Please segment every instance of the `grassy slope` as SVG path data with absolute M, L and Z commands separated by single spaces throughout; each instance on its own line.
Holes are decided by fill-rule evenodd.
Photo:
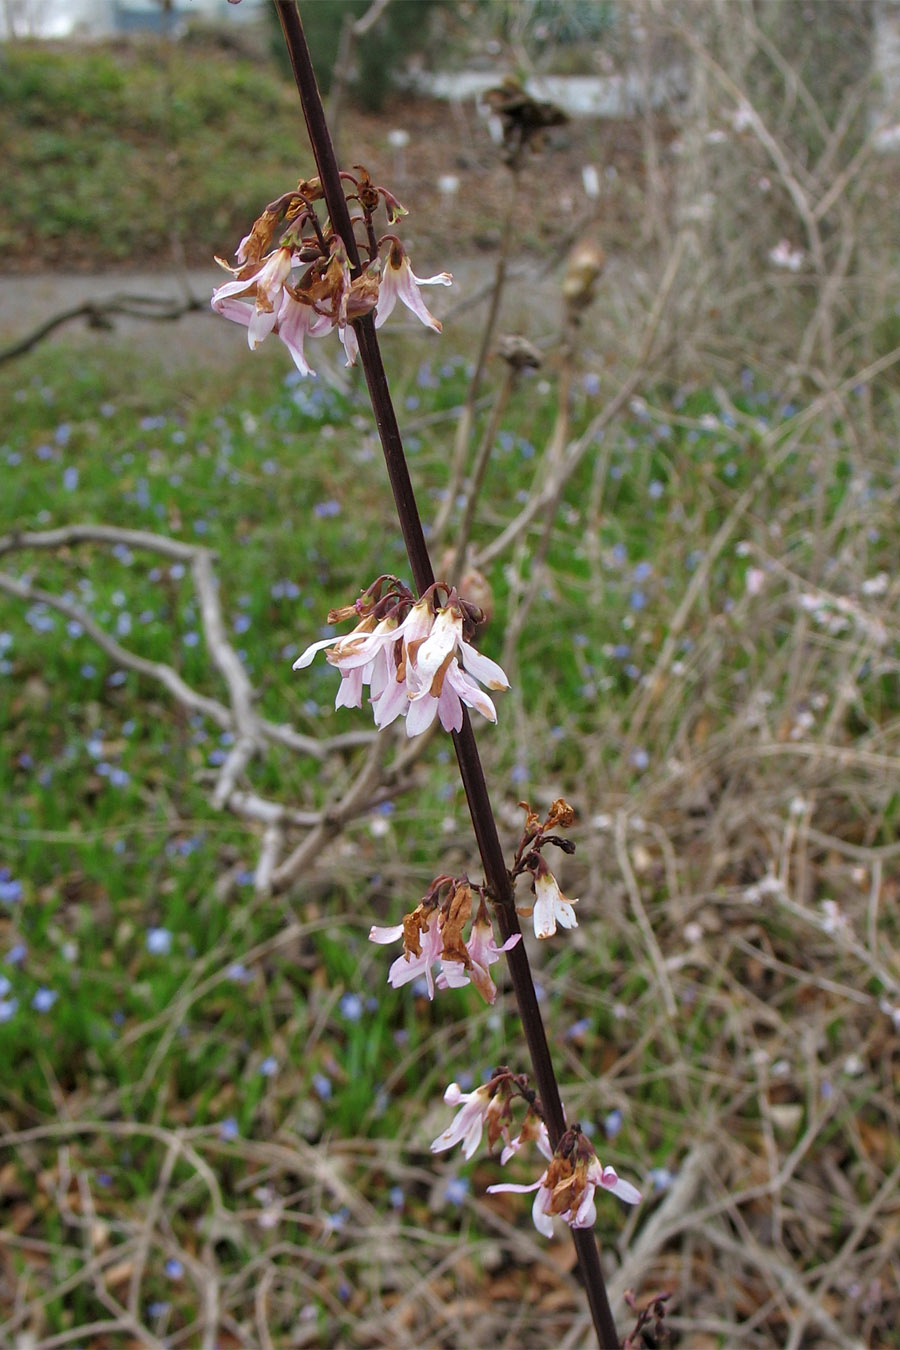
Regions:
M 270 59 L 258 53 L 235 51 L 198 38 L 171 46 L 152 42 L 55 50 L 45 46 L 9 45 L 0 64 L 0 134 L 6 170 L 0 183 L 0 271 L 74 266 L 94 271 L 126 263 L 139 266 L 156 259 L 202 264 L 234 247 L 265 202 L 313 172 L 293 85 Z M 353 147 L 349 163 L 362 162 L 417 206 L 410 244 L 440 256 L 458 257 L 498 246 L 509 177 L 491 144 L 484 121 L 469 107 L 448 113 L 448 105 L 397 98 L 377 116 L 348 107 L 344 114 L 342 142 Z M 542 204 L 519 219 L 519 238 L 523 245 L 544 247 L 571 229 L 581 195 L 571 191 L 584 163 L 598 159 L 631 176 L 641 149 L 631 124 L 604 126 L 601 146 L 593 123 L 581 121 L 554 133 L 552 156 L 542 160 L 542 202 L 570 198 L 561 218 Z M 397 126 L 407 129 L 411 141 L 400 177 L 387 134 Z M 458 197 L 450 201 L 438 189 L 442 175 L 454 175 L 462 182 Z M 615 193 L 604 203 L 608 230 L 622 228 Z
M 389 1268 L 432 1260 L 455 1229 L 460 1175 L 479 1193 L 495 1169 L 416 1162 L 445 1113 L 434 1109 L 445 1082 L 519 1056 L 511 1026 L 460 992 L 433 1004 L 384 988 L 385 953 L 363 941 L 371 919 L 396 919 L 439 866 L 472 864 L 463 803 L 440 742 L 427 754 L 414 800 L 401 798 L 389 815 L 356 825 L 324 866 L 279 904 L 257 905 L 246 887 L 257 844 L 252 831 L 210 812 L 206 785 L 227 744 L 203 718 L 183 718 L 156 686 L 117 669 L 58 615 L 3 605 L 4 850 L 7 883 L 21 883 L 0 920 L 7 997 L 19 1006 L 3 1027 L 6 1121 L 52 1128 L 57 1112 L 107 1120 L 74 1148 L 100 1211 L 126 1235 L 158 1184 L 163 1145 L 120 1138 L 116 1120 L 191 1126 L 234 1207 L 249 1206 L 218 1269 L 236 1309 L 243 1307 L 242 1262 L 279 1266 L 255 1220 L 280 1197 L 296 1196 L 275 1231 L 312 1261 L 316 1298 L 287 1282 L 274 1324 L 291 1326 L 299 1298 L 324 1345 L 340 1334 L 364 1345 L 367 1311 L 396 1302 Z M 853 1045 L 853 1004 L 761 967 L 739 944 L 759 944 L 758 911 L 742 898 L 776 821 L 789 821 L 802 777 L 761 778 L 752 761 L 727 768 L 734 716 L 760 686 L 771 690 L 770 721 L 795 718 L 828 683 L 835 653 L 822 648 L 802 676 L 804 699 L 791 700 L 789 592 L 748 599 L 741 552 L 720 559 L 680 637 L 681 658 L 641 732 L 631 720 L 663 631 L 709 537 L 753 473 L 752 439 L 740 458 L 721 419 L 699 428 L 712 403 L 698 396 L 665 436 L 649 421 L 628 422 L 570 490 L 551 548 L 552 577 L 540 621 L 526 628 L 498 729 L 482 736 L 510 834 L 518 796 L 571 795 L 583 815 L 571 891 L 582 895 L 582 926 L 572 940 L 538 957 L 574 1111 L 589 1121 L 621 1108 L 627 1131 L 603 1153 L 625 1170 L 675 1167 L 703 1122 L 730 1120 L 748 1157 L 757 1151 L 758 1041 L 790 1059 L 795 1015 L 829 1031 L 816 1056 L 773 1100 L 787 1106 L 835 1078 Z M 166 531 L 219 548 L 223 604 L 269 715 L 311 732 L 359 724 L 358 715 L 332 712 L 333 677 L 325 665 L 292 677 L 289 658 L 374 568 L 402 566 L 378 455 L 365 435 L 364 398 L 272 378 L 273 352 L 217 376 L 161 376 L 136 355 L 115 362 L 62 345 L 36 353 L 2 376 L 3 400 L 16 411 L 2 452 L 9 489 L 3 524 L 27 527 L 89 518 Z M 140 653 L 170 661 L 204 691 L 219 691 L 196 633 L 196 604 L 179 569 L 87 547 L 29 563 L 41 585 L 70 591 Z M 166 1186 L 167 1239 L 153 1243 L 142 1289 L 146 1325 L 186 1329 L 197 1312 L 188 1261 L 207 1262 L 195 1225 L 209 1222 L 192 1163 L 179 1164 Z M 673 1022 L 660 1009 L 658 975 L 622 891 L 613 842 L 593 815 L 632 801 L 659 829 L 633 840 L 631 858 L 678 1003 Z M 851 865 L 814 862 L 807 927 L 772 909 L 762 950 L 793 965 L 801 939 L 810 972 L 836 950 L 814 929 L 817 895 L 854 907 Z M 548 413 L 533 387 L 522 392 L 500 440 L 486 502 L 513 503 L 531 472 Z M 407 421 L 460 400 L 464 367 L 442 356 L 393 367 Z M 329 790 L 315 765 L 276 753 L 250 773 L 256 789 L 313 808 Z M 753 503 L 757 519 L 777 519 L 803 554 L 807 472 L 800 456 Z M 351 1190 L 317 1199 L 315 1175 L 304 1178 L 303 1140 L 349 1139 Z M 427 496 L 441 483 L 450 423 L 411 436 L 414 471 Z M 870 1104 L 838 1085 L 832 1130 L 862 1111 L 880 1141 L 885 1117 L 869 1055 L 861 1061 Z M 102 1311 L 84 1286 L 50 1299 L 37 1320 L 47 1331 L 82 1325 Z M 367 1254 L 368 1199 L 382 1212 L 389 1189 L 401 1220 L 388 1268 Z M 82 1267 L 65 1224 L 39 1207 L 31 1228 L 61 1245 L 56 1278 Z M 855 529 L 840 474 L 824 507 L 836 528 Z M 496 568 L 497 620 L 484 645 L 495 655 L 509 600 L 503 567 Z M 769 392 L 743 396 L 760 429 L 781 416 Z M 521 1288 L 505 1275 L 507 1295 L 539 1298 L 556 1288 L 533 1270 Z M 277 1138 L 300 1177 L 259 1172 Z M 780 1011 L 745 1039 L 773 979 Z M 34 1178 L 23 1153 L 11 1194 L 33 1199 Z M 843 788 L 826 775 L 834 809 L 862 784 L 850 767 Z M 483 1288 L 474 1233 L 470 1268 L 456 1289 Z M 538 1339 L 550 1334 L 552 1314 L 534 1305 L 528 1322 Z M 885 719 L 884 690 L 872 687 L 867 717 Z M 601 518 L 589 504 L 601 471 L 606 491 Z M 151 951 L 153 928 L 172 934 L 169 952 Z M 855 1212 L 846 1196 L 833 1221 L 839 1234 Z M 869 840 L 893 828 L 865 811 Z M 32 1005 L 44 988 L 57 998 L 46 1012 Z M 323 1241 L 335 1263 L 315 1276 Z
M 93 48 L 77 51 L 11 46 L 0 69 L 0 136 L 5 144 L 7 170 L 0 193 L 0 242 L 7 267 L 18 261 L 43 266 L 87 264 L 97 268 L 122 261 L 146 259 L 170 251 L 174 237 L 184 241 L 189 258 L 208 257 L 239 232 L 242 224 L 268 198 L 272 183 L 297 178 L 297 109 L 290 88 L 267 63 L 212 48 L 199 54 L 191 45 Z M 223 162 L 236 166 L 233 175 L 222 174 Z

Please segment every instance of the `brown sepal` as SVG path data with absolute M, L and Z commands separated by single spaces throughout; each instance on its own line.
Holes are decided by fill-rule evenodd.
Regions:
M 441 926 L 441 933 L 443 944 L 441 959 L 460 962 L 468 969 L 471 965 L 471 959 L 465 947 L 462 930 L 471 917 L 473 901 L 471 889 L 467 881 L 462 881 L 456 888 L 443 915 Z

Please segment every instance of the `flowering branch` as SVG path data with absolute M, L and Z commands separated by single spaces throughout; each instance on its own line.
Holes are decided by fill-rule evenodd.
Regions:
M 377 339 L 371 304 L 352 317 L 343 297 L 360 284 L 364 269 L 297 6 L 294 0 L 275 0 L 319 173 L 315 186 L 325 201 L 335 242 L 330 245 L 333 260 L 343 250 L 349 273 L 349 287 L 344 281 L 340 312 L 333 293 L 328 326 L 338 326 L 349 358 L 358 346 L 419 603 L 436 585 Z M 485 876 L 485 888 L 495 906 L 523 1028 L 530 1054 L 551 1149 L 570 1139 L 526 952 L 521 941 L 512 878 L 507 870 L 477 746 L 467 712 L 460 707 L 451 732 Z M 288 301 L 281 294 L 290 268 L 273 254 L 254 272 L 249 272 L 251 235 L 247 237 L 238 253 L 238 280 L 246 282 L 243 294 L 255 294 L 257 310 L 246 318 L 252 346 L 254 322 L 261 337 L 278 325 L 285 341 Z M 573 1218 L 572 1229 L 595 1329 L 602 1347 L 619 1345 L 593 1234 Z M 589 1214 L 594 1174 L 584 1159 L 579 1165 L 587 1177 L 579 1192 L 584 1201 L 578 1219 Z M 420 918 L 413 942 L 432 930 L 429 918 Z M 419 691 L 414 682 L 407 691 L 411 710 Z M 349 346 L 345 329 L 351 322 L 356 341 Z M 232 282 L 223 296 L 224 301 L 239 293 Z M 315 320 L 310 312 L 303 316 L 308 332 Z M 375 679 L 374 654 L 371 647 L 373 663 L 367 672 Z M 366 215 L 369 237 L 373 241 L 370 217 Z M 326 310 L 314 304 L 310 307 L 320 315 Z M 324 261 L 319 263 L 322 280 L 326 275 Z M 366 214 L 362 191 L 358 197 Z

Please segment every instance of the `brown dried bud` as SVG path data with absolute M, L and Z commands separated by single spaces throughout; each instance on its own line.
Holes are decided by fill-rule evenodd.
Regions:
M 405 952 L 409 955 L 417 956 L 421 955 L 420 934 L 428 930 L 434 907 L 421 904 L 414 910 L 403 917 L 403 943 Z
M 462 930 L 471 917 L 473 900 L 471 889 L 467 881 L 461 881 L 455 890 L 442 918 L 441 933 L 443 944 L 441 959 L 460 962 L 467 968 L 471 965 L 471 960 L 465 946 Z
M 491 619 L 494 607 L 493 592 L 489 582 L 482 572 L 475 567 L 465 566 L 457 589 L 459 594 L 467 604 L 475 607 L 481 611 L 481 618 L 475 625 L 473 632 L 476 637 Z M 454 562 L 456 550 L 452 547 L 445 550 L 438 561 L 437 570 L 438 576 L 447 576 Z
M 574 311 L 579 311 L 587 307 L 594 298 L 597 281 L 603 269 L 606 259 L 603 249 L 593 239 L 582 239 L 575 244 L 570 253 L 562 286 L 562 292 L 565 303 Z
M 573 807 L 561 798 L 555 800 L 552 804 L 545 825 L 545 829 L 564 828 L 570 827 L 575 823 L 576 815 Z
M 324 192 L 319 177 L 317 176 L 308 180 L 300 179 L 298 183 L 297 190 L 308 202 L 314 202 L 324 199 Z
M 498 340 L 495 351 L 498 356 L 507 362 L 514 371 L 520 372 L 526 369 L 539 369 L 543 362 L 543 356 L 537 347 L 526 339 L 518 335 L 510 334 L 501 336 Z
M 272 242 L 276 225 L 280 216 L 280 212 L 267 207 L 254 223 L 249 234 L 241 241 L 237 255 L 239 264 L 245 267 L 255 267 L 268 251 Z
M 483 98 L 491 110 L 501 118 L 506 146 L 514 153 L 529 143 L 533 149 L 539 149 L 545 129 L 566 123 L 568 119 L 565 113 L 553 104 L 533 99 L 514 77 L 507 77 L 499 87 L 487 91 Z
M 526 817 L 524 831 L 525 835 L 532 838 L 541 832 L 542 826 L 538 813 L 532 810 L 529 803 L 525 801 L 521 801 L 517 804 L 526 811 Z
M 361 165 L 357 164 L 353 166 L 359 173 L 356 195 L 363 209 L 370 214 L 374 213 L 379 203 L 379 192 L 373 183 L 367 170 Z

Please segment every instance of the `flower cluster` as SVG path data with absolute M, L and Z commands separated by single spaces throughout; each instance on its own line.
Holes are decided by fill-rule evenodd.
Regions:
M 382 945 L 402 939 L 404 951 L 391 965 L 387 981 L 396 989 L 422 976 L 425 980 L 429 998 L 434 998 L 435 988 L 458 988 L 472 983 L 487 1003 L 494 1003 L 497 991 L 488 968 L 520 940 L 521 934 L 515 933 L 501 946 L 497 945 L 482 893 L 467 941 L 463 937 L 463 930 L 471 918 L 474 905 L 473 890 L 467 879 L 442 875 L 434 881 L 416 909 L 405 915 L 402 924 L 386 927 L 372 926 L 369 940 Z M 432 972 L 435 966 L 439 967 L 437 975 Z M 448 892 L 442 901 L 441 891 Z
M 386 205 L 390 225 L 407 212 L 387 189 L 374 186 L 365 170 L 359 169 L 359 179 L 345 173 L 340 176 L 351 185 L 347 199 L 360 205 L 365 238 L 360 245 L 368 260 L 353 276 L 344 243 L 328 225 L 321 227 L 313 206 L 323 195 L 319 178 L 306 180 L 268 205 L 238 247 L 234 268 L 219 257 L 216 261 L 235 278 L 214 290 L 211 303 L 216 312 L 247 327 L 248 344 L 253 351 L 272 331 L 285 343 L 301 375 L 313 374 L 304 352 L 305 340 L 326 335 L 336 329 L 349 365 L 354 364 L 359 349 L 352 321 L 374 311 L 376 328 L 384 323 L 399 300 L 426 325 L 439 333 L 441 324 L 426 307 L 419 288 L 424 285 L 451 285 L 452 275 L 444 272 L 428 278 L 416 277 L 401 241 L 393 234 L 376 237 L 372 216 L 381 201 Z
M 313 642 L 294 663 L 293 669 L 306 668 L 319 650 L 326 649 L 326 659 L 339 669 L 342 678 L 334 706 L 361 707 L 363 688 L 368 686 L 376 724 L 380 729 L 403 715 L 409 737 L 427 730 L 437 718 L 446 731 L 459 731 L 463 722 L 462 704 L 473 707 L 494 723 L 497 719 L 493 703 L 476 681 L 495 691 L 510 687 L 501 666 L 479 653 L 468 640 L 483 617 L 482 611 L 459 597 L 455 589 L 437 582 L 418 599 L 394 577 L 380 577 L 354 605 L 329 613 L 329 623 L 356 616 L 359 621 L 350 635 Z M 443 606 L 438 602 L 441 592 L 447 596 Z
M 546 1159 L 553 1157 L 545 1124 L 534 1108 L 535 1096 L 529 1089 L 524 1075 L 513 1075 L 505 1066 L 495 1069 L 490 1079 L 480 1087 L 469 1093 L 463 1092 L 457 1083 L 450 1083 L 444 1094 L 444 1103 L 460 1107 L 450 1126 L 430 1144 L 432 1152 L 441 1152 L 462 1141 L 464 1157 L 471 1159 L 480 1144 L 483 1130 L 487 1126 L 489 1147 L 493 1148 L 502 1136 L 505 1142 L 500 1161 L 505 1164 L 526 1142 L 533 1141 Z M 516 1095 L 521 1096 L 530 1106 L 518 1135 L 511 1139 L 509 1129 L 512 1118 L 512 1105 Z
M 602 1166 L 590 1141 L 577 1124 L 566 1131 L 553 1151 L 542 1115 L 541 1106 L 523 1075 L 513 1075 L 507 1068 L 497 1068 L 487 1082 L 470 1093 L 463 1093 L 457 1083 L 451 1083 L 443 1096 L 446 1104 L 460 1107 L 449 1127 L 431 1143 L 432 1152 L 440 1152 L 462 1142 L 464 1156 L 469 1160 L 477 1150 L 485 1127 L 491 1149 L 501 1137 L 507 1141 L 500 1158 L 503 1165 L 527 1142 L 533 1141 L 548 1164 L 536 1181 L 530 1184 L 498 1183 L 488 1187 L 488 1192 L 536 1193 L 531 1213 L 536 1229 L 550 1239 L 553 1235 L 553 1216 L 560 1217 L 573 1228 L 592 1227 L 596 1220 L 595 1193 L 598 1187 L 633 1205 L 643 1198 L 635 1186 L 618 1176 L 613 1166 Z M 528 1110 L 519 1134 L 512 1140 L 509 1133 L 513 1101 L 518 1095 L 527 1103 Z
M 638 1204 L 643 1196 L 632 1183 L 618 1177 L 614 1167 L 602 1165 L 587 1137 L 576 1126 L 564 1133 L 547 1167 L 536 1182 L 526 1185 L 499 1183 L 487 1187 L 489 1193 L 508 1192 L 525 1193 L 536 1192 L 532 1210 L 533 1221 L 538 1231 L 548 1238 L 553 1238 L 553 1216 L 561 1217 L 572 1228 L 592 1228 L 596 1220 L 595 1190 L 599 1187 L 609 1191 L 628 1204 Z
M 540 850 L 550 843 L 567 853 L 574 853 L 574 843 L 553 833 L 556 829 L 569 827 L 574 823 L 575 813 L 571 806 L 561 798 L 552 803 L 546 819 L 542 822 L 526 801 L 519 804 L 526 811 L 526 822 L 511 872 L 514 877 L 523 874 L 529 874 L 535 897 L 534 905 L 529 909 L 519 909 L 522 914 L 531 915 L 536 938 L 542 939 L 555 935 L 558 925 L 566 929 L 578 926 L 573 906 L 578 899 L 569 900 L 563 894 L 555 877 L 546 864 Z

